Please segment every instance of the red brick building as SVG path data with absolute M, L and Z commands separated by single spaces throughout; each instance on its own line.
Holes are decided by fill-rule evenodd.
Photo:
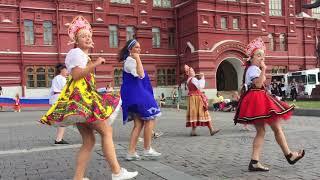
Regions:
M 117 61 L 117 53 L 127 40 L 135 36 L 142 44 L 142 58 L 145 68 L 149 73 L 156 92 L 167 92 L 183 79 L 183 64 L 187 63 L 195 68 L 197 72 L 205 72 L 207 83 L 206 88 L 209 95 L 218 90 L 234 90 L 240 88 L 242 76 L 242 65 L 246 58 L 244 52 L 246 44 L 257 36 L 262 36 L 268 48 L 266 60 L 269 74 L 286 72 L 319 67 L 319 63 L 317 55 L 317 40 L 320 33 L 320 22 L 317 18 L 320 14 L 320 9 L 308 10 L 302 10 L 300 1 L 288 0 L 167 0 L 34 0 L 0 0 L 0 86 L 4 87 L 4 95 L 12 96 L 17 92 L 25 96 L 47 96 L 51 80 L 54 76 L 54 67 L 57 62 L 64 62 L 65 54 L 73 47 L 68 45 L 67 27 L 75 15 L 82 15 L 88 19 L 93 26 L 95 47 L 90 54 L 94 57 L 101 56 L 107 59 L 108 63 L 98 67 L 96 71 L 98 86 L 105 86 L 106 82 L 116 86 L 121 85 L 121 72 L 122 64 Z

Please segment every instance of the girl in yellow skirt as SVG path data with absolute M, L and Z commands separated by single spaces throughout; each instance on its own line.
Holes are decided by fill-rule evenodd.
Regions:
M 120 167 L 116 155 L 112 135 L 112 128 L 106 121 L 110 119 L 119 104 L 120 99 L 118 95 L 105 94 L 101 96 L 97 93 L 95 83 L 93 72 L 96 66 L 104 63 L 105 59 L 100 57 L 95 61 L 91 61 L 88 55 L 89 50 L 93 47 L 92 34 L 92 30 L 88 21 L 81 16 L 77 16 L 72 22 L 68 29 L 68 33 L 72 43 L 75 43 L 75 48 L 70 50 L 66 57 L 65 64 L 71 76 L 67 81 L 67 84 L 61 92 L 57 101 L 41 119 L 42 123 L 55 126 L 61 126 L 76 125 L 82 137 L 83 143 L 76 157 L 76 166 L 73 180 L 84 180 L 89 178 L 84 178 L 86 167 L 90 159 L 91 153 L 94 147 L 95 141 L 94 130 L 100 134 L 102 147 L 105 158 L 111 168 L 112 174 L 112 180 L 119 180 L 130 179 L 137 176 L 138 172 L 129 172 L 125 169 Z
M 196 127 L 201 126 L 205 126 L 209 127 L 210 135 L 213 135 L 219 132 L 221 130 L 214 130 L 211 119 L 208 109 L 208 102 L 207 98 L 201 91 L 201 90 L 205 85 L 205 81 L 203 73 L 200 81 L 196 78 L 195 77 L 195 73 L 193 69 L 187 65 L 185 65 L 185 71 L 188 77 L 187 84 L 188 90 L 189 90 L 188 94 L 187 109 L 187 118 L 186 127 L 192 127 L 191 136 L 197 136 L 196 132 Z

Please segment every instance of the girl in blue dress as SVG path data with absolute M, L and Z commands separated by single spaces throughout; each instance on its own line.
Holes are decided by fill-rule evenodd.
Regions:
M 134 126 L 131 133 L 130 142 L 128 152 L 126 159 L 130 161 L 131 160 L 140 160 L 140 157 L 136 151 L 136 146 L 140 133 L 143 128 L 144 134 L 144 150 L 142 155 L 145 157 L 149 157 L 151 158 L 158 157 L 162 154 L 153 149 L 151 146 L 152 136 L 152 132 L 154 128 L 155 122 L 155 118 L 161 115 L 161 112 L 154 97 L 153 90 L 147 73 L 144 69 L 140 57 L 140 44 L 137 40 L 133 39 L 127 42 L 120 52 L 120 62 L 124 62 L 123 75 L 123 82 L 120 93 L 121 93 L 123 116 L 123 125 L 130 121 L 134 120 Z

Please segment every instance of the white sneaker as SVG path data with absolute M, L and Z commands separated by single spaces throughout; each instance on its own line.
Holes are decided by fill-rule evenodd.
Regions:
M 85 178 L 82 179 L 84 180 L 90 180 L 90 179 L 85 177 Z
M 156 151 L 152 148 L 151 149 L 151 146 L 149 150 L 144 150 L 143 152 L 143 156 L 148 157 L 157 157 L 161 156 L 161 153 L 160 153 Z
M 126 158 L 127 161 L 134 161 L 141 160 L 141 158 L 137 153 L 136 151 L 134 154 L 127 153 Z
M 132 172 L 128 172 L 125 168 L 121 168 L 120 173 L 118 174 L 112 174 L 112 180 L 125 180 L 130 179 L 138 175 L 138 172 L 136 171 Z

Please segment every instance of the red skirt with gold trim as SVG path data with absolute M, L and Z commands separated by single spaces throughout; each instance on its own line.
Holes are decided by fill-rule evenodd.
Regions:
M 283 120 L 287 120 L 291 117 L 294 106 L 290 106 L 284 102 L 278 100 L 272 96 L 267 92 L 263 89 L 250 89 L 244 94 L 243 94 L 239 101 L 238 107 L 235 116 L 234 120 L 235 124 L 237 123 L 248 124 L 265 123 L 269 124 L 275 121 L 283 119 Z

